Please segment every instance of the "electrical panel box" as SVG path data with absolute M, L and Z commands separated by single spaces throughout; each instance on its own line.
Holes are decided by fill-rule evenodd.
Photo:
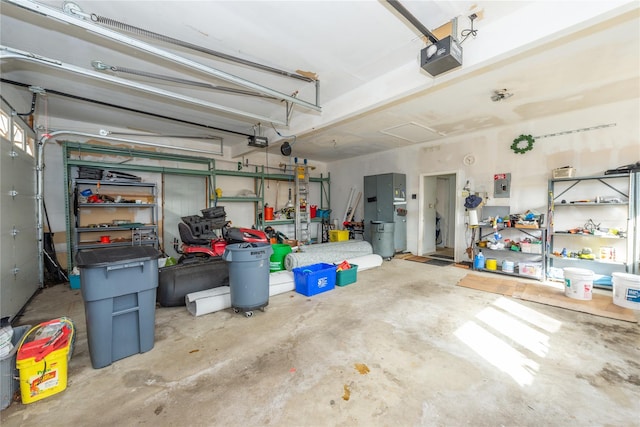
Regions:
M 511 173 L 504 173 L 502 174 L 494 174 L 494 198 L 510 198 L 510 189 Z

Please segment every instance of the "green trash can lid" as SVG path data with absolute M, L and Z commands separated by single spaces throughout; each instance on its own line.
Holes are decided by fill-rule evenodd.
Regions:
M 160 258 L 162 254 L 152 246 L 145 245 L 143 246 L 132 246 L 105 248 L 88 249 L 80 251 L 76 256 L 76 265 L 81 268 L 86 267 L 103 267 L 111 264 L 140 261 L 146 261 Z

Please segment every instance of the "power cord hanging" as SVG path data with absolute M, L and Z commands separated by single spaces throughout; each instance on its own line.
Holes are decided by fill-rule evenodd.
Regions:
M 474 38 L 477 36 L 478 30 L 474 29 L 474 20 L 478 18 L 477 14 L 473 13 L 474 14 L 469 15 L 470 25 L 470 29 L 465 29 L 461 31 L 462 40 L 458 43 L 461 45 L 469 36 L 473 36 Z

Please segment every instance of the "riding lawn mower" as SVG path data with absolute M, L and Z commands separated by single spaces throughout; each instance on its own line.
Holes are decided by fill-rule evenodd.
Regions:
M 222 256 L 228 244 L 239 243 L 270 243 L 265 233 L 256 229 L 232 227 L 225 217 L 224 207 L 215 207 L 202 210 L 203 216 L 193 215 L 180 218 L 184 221 L 178 224 L 178 231 L 183 244 L 179 245 L 178 240 L 174 240 L 174 250 L 181 255 L 177 263 L 184 263 L 198 261 L 205 258 Z

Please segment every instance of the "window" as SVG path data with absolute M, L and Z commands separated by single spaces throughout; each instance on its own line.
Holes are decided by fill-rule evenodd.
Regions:
M 35 142 L 33 138 L 28 136 L 26 146 L 25 148 L 27 153 L 28 154 L 33 157 L 34 155 L 34 150 Z
M 13 141 L 16 146 L 23 150 L 24 150 L 24 141 L 25 137 L 24 132 L 18 125 L 14 124 L 13 129 L 14 134 L 13 137 Z
M 2 111 L 0 111 L 0 136 L 1 136 L 7 139 L 10 139 L 9 134 L 9 117 Z

